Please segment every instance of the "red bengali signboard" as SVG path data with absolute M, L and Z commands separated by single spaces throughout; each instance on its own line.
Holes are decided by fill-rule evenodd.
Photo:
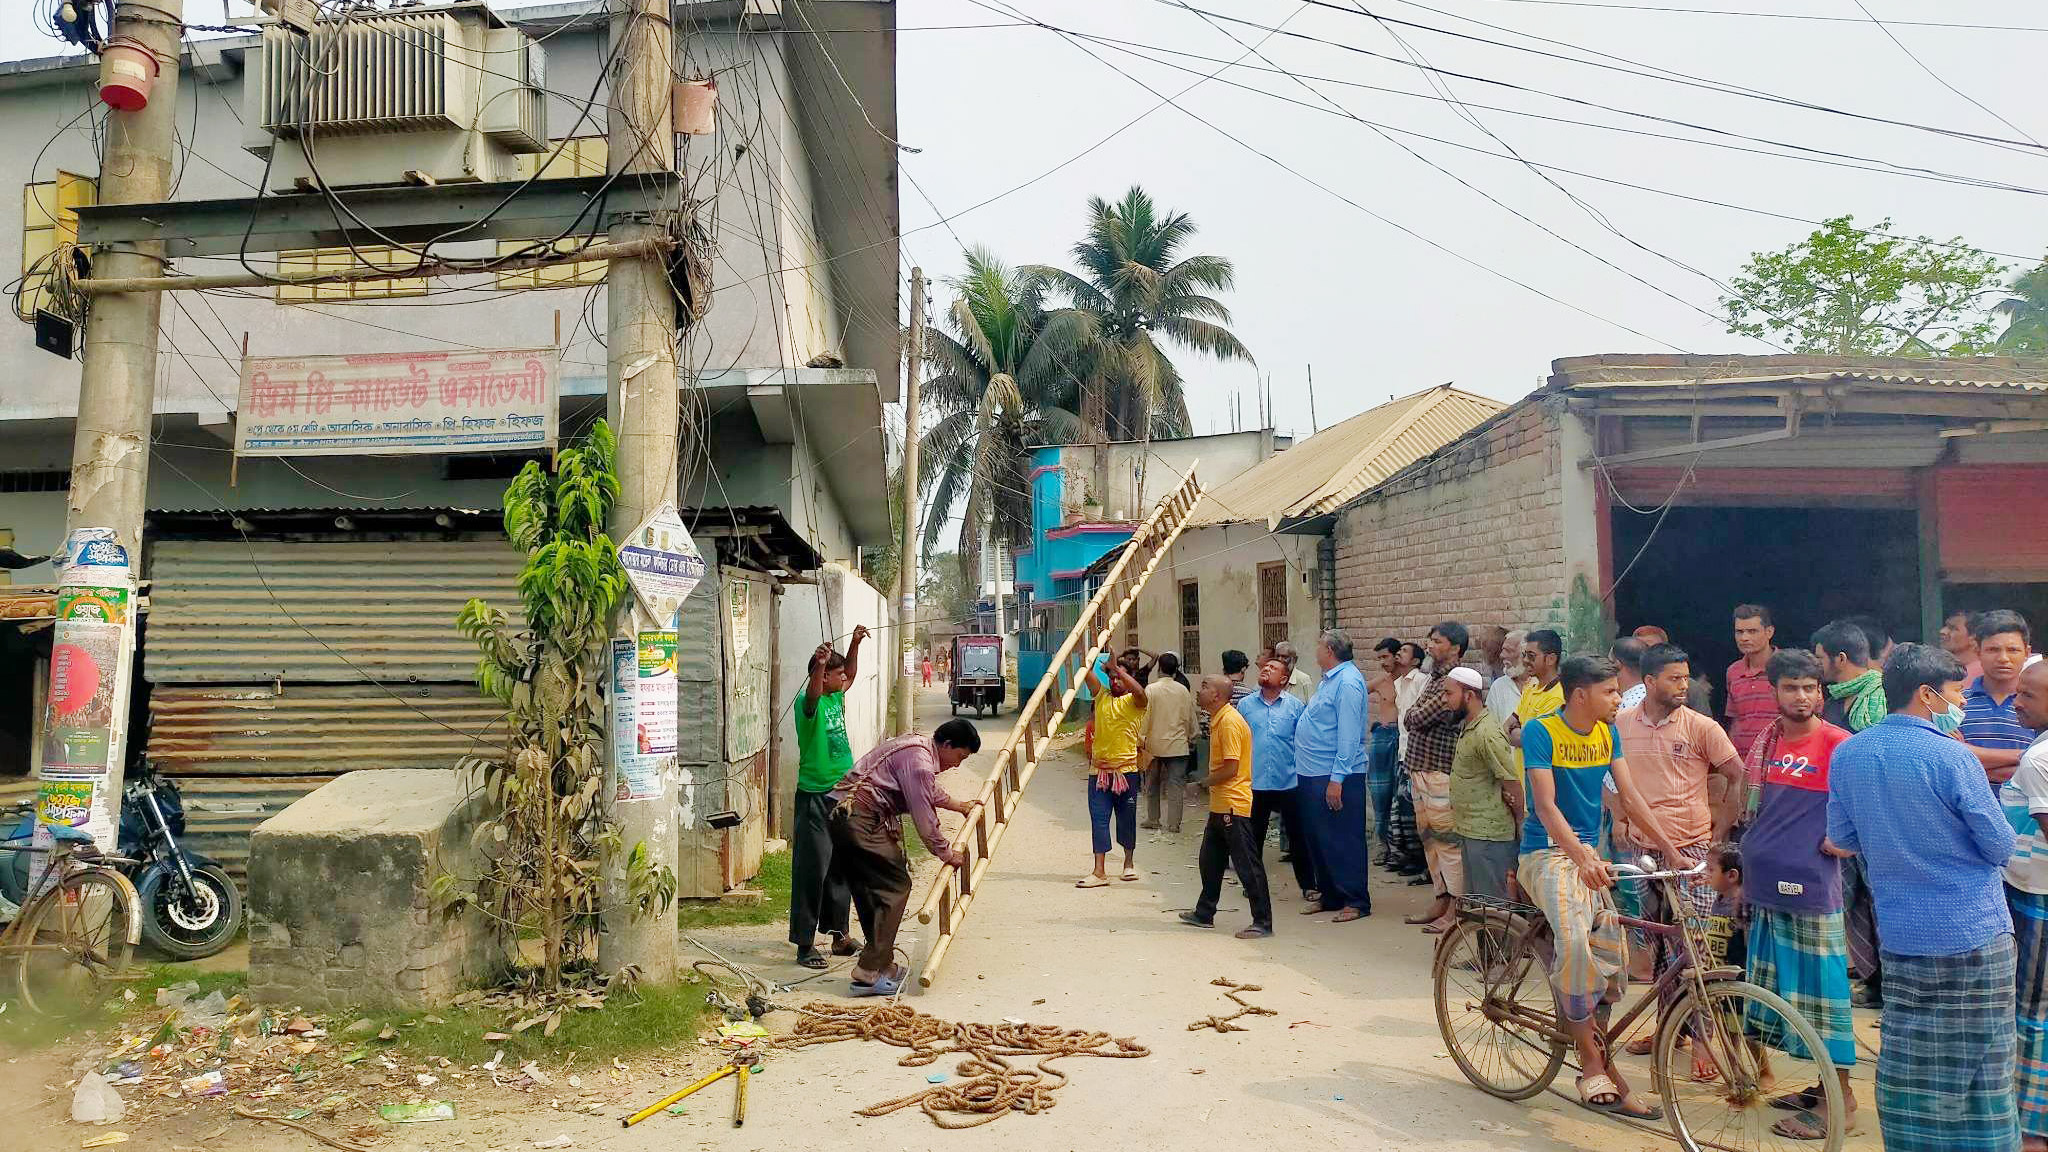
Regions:
M 556 444 L 559 352 L 547 348 L 491 351 L 407 352 L 325 356 L 245 358 L 237 411 L 237 454 L 248 456 L 365 455 L 539 451 Z

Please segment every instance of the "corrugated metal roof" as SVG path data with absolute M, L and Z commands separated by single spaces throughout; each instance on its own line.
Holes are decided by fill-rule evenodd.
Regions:
M 524 558 L 501 539 L 458 541 L 409 539 L 334 543 L 274 541 L 157 541 L 151 549 L 152 613 L 144 649 L 147 678 L 156 683 L 361 682 L 366 676 L 392 681 L 469 682 L 477 657 L 476 647 L 454 629 L 455 615 L 471 596 L 481 596 L 519 623 L 516 578 Z
M 269 687 L 157 685 L 150 696 L 152 723 L 147 753 L 167 775 L 179 776 L 333 775 L 352 770 L 388 768 L 453 768 L 465 755 L 493 753 L 505 741 L 504 708 L 467 685 L 448 684 L 380 686 L 361 682 L 351 685 L 288 685 L 280 695 Z
M 1458 437 L 1505 407 L 1502 403 L 1445 384 L 1390 401 L 1316 434 L 1210 491 L 1190 521 L 1191 526 L 1242 521 L 1273 523 L 1285 518 L 1323 513 L 1374 486 L 1412 462 Z
M 1797 355 L 1736 356 L 1628 354 L 1569 357 L 1553 361 L 1550 389 L 1718 386 L 1791 382 L 1856 384 L 1884 387 L 1960 387 L 1978 389 L 2048 390 L 2048 357 L 1832 357 Z

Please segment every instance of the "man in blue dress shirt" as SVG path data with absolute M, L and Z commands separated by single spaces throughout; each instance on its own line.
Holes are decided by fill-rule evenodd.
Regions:
M 1903 643 L 1887 661 L 1881 676 L 1889 715 L 1838 746 L 1830 766 L 1827 838 L 1835 847 L 1862 856 L 1882 946 L 1884 1014 L 1875 1093 L 1886 1152 L 2015 1152 L 2021 1147 L 2016 1098 L 2015 942 L 2001 871 L 2014 851 L 2016 837 L 1975 754 L 1950 734 L 1962 719 L 1965 669 L 1953 656 L 1937 647 Z
M 1304 832 L 1297 801 L 1296 740 L 1298 722 L 1307 705 L 1289 692 L 1290 667 L 1285 659 L 1275 656 L 1259 667 L 1259 691 L 1237 702 L 1236 707 L 1253 732 L 1253 804 L 1249 823 L 1253 845 L 1262 852 L 1270 822 L 1277 816 L 1292 848 L 1291 865 L 1305 902 L 1318 905 L 1313 839 Z
M 1319 636 L 1315 658 L 1323 675 L 1296 725 L 1297 804 L 1315 849 L 1317 901 L 1309 903 L 1302 914 L 1334 911 L 1333 923 L 1351 922 L 1369 915 L 1367 835 L 1367 768 L 1364 745 L 1367 693 L 1364 677 L 1353 661 L 1352 643 L 1343 631 L 1331 629 Z

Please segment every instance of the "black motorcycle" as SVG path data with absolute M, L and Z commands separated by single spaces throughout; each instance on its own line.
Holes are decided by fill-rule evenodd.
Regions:
M 177 839 L 185 833 L 184 807 L 177 786 L 145 760 L 126 780 L 119 843 L 120 855 L 138 862 L 128 872 L 140 898 L 142 940 L 151 948 L 173 959 L 192 960 L 220 953 L 234 940 L 241 926 L 243 907 L 239 889 L 220 863 L 182 847 Z

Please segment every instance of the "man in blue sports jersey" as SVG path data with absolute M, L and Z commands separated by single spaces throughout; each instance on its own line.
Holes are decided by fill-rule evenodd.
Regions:
M 1630 1091 L 1616 1067 L 1609 1063 L 1596 1025 L 1623 990 L 1627 965 L 1626 935 L 1618 920 L 1611 891 L 1612 871 L 1597 850 L 1604 786 L 1611 776 L 1628 821 L 1642 842 L 1655 847 L 1670 866 L 1684 867 L 1677 847 L 1630 777 L 1613 723 L 1620 701 L 1617 664 L 1607 657 L 1580 655 L 1565 660 L 1560 669 L 1561 710 L 1526 720 L 1521 730 L 1528 814 L 1522 831 L 1518 883 L 1547 918 L 1556 943 L 1550 981 L 1559 1013 L 1572 1034 L 1580 1056 L 1579 1099 L 1588 1108 L 1644 1120 L 1660 1119 L 1662 1111 Z

